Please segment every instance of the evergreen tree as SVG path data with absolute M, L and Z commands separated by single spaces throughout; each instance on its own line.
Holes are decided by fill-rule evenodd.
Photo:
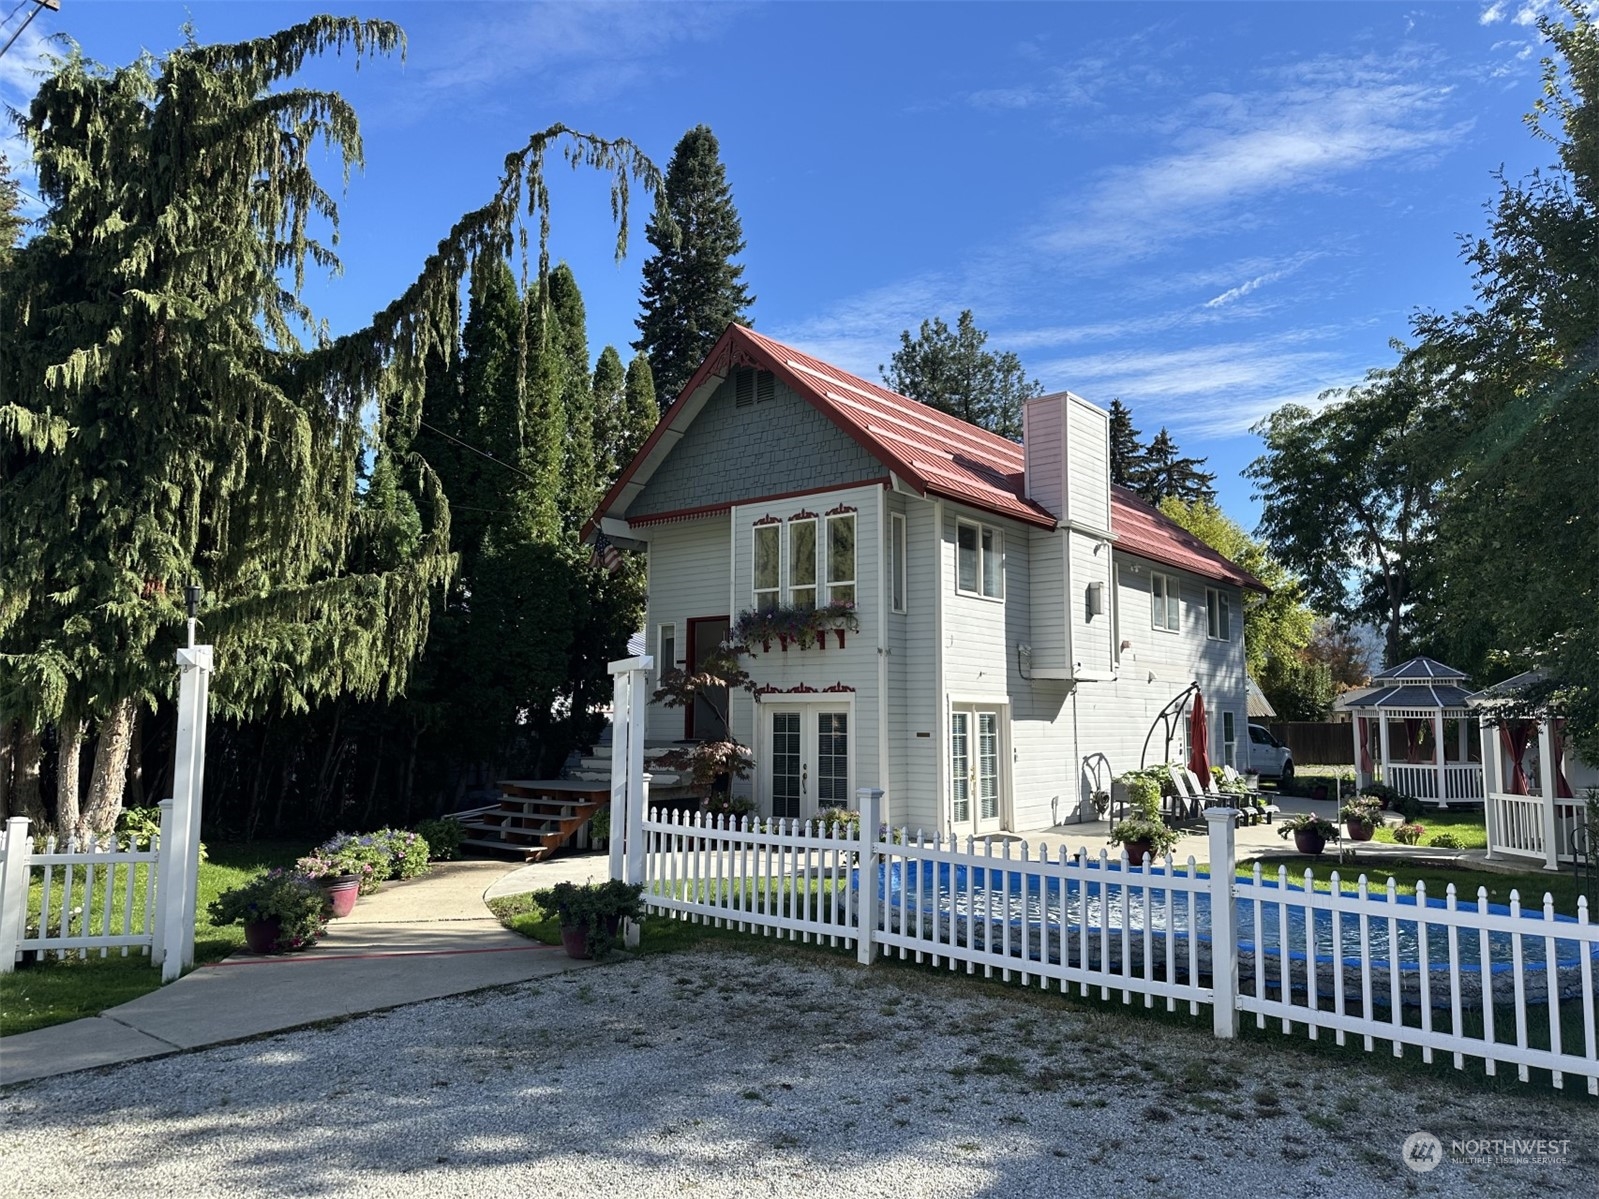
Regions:
M 1130 410 L 1117 398 L 1113 398 L 1109 412 L 1109 446 L 1111 482 L 1116 485 L 1136 490 L 1142 482 L 1147 466 L 1145 449 L 1140 440 L 1140 432 L 1133 425 Z
M 976 327 L 972 312 L 966 309 L 959 316 L 956 330 L 952 331 L 940 317 L 922 323 L 918 336 L 913 339 L 909 330 L 901 331 L 901 348 L 895 352 L 888 367 L 879 366 L 886 385 L 894 391 L 1016 442 L 1022 436 L 1022 406 L 1025 400 L 1044 393 L 1037 380 L 1029 381 L 1015 353 L 984 350 L 989 335 Z
M 639 451 L 654 429 L 660 417 L 652 369 L 648 358 L 641 353 L 636 355 L 628 365 L 625 389 L 624 416 L 617 445 L 618 460 L 624 468 Z
M 718 141 L 708 126 L 700 125 L 687 132 L 676 146 L 666 172 L 664 187 L 645 235 L 656 251 L 644 264 L 638 339 L 632 347 L 647 354 L 659 389 L 674 399 L 729 324 L 751 325 L 748 312 L 754 301 L 742 279 L 744 268 L 733 259 L 746 248 L 741 225 L 719 155 Z
M 20 188 L 14 177 L 9 162 L 4 154 L 0 152 L 0 272 L 9 264 L 13 250 L 20 239 L 26 222 L 20 211 Z
M 561 499 L 562 517 L 568 529 L 578 529 L 592 514 L 599 499 L 596 440 L 596 407 L 589 366 L 585 305 L 572 272 L 564 262 L 552 271 L 549 282 L 550 303 L 559 326 L 565 431 L 564 486 Z
M 426 519 L 408 559 L 374 571 L 362 565 L 362 462 L 371 445 L 362 414 L 384 396 L 377 440 L 397 454 L 414 430 L 430 364 L 448 360 L 460 280 L 475 257 L 509 252 L 525 210 L 538 226 L 541 270 L 548 224 L 542 167 L 553 144 L 565 140 L 571 161 L 609 171 L 619 205 L 632 179 L 655 180 L 632 146 L 547 129 L 510 157 L 495 197 L 459 221 L 414 283 L 364 330 L 304 348 L 294 332 L 317 324 L 300 298 L 306 264 L 336 267 L 336 257 L 308 233 L 308 220 L 338 218 L 312 167 L 324 142 L 349 170 L 361 162 L 356 114 L 339 95 L 289 84 L 309 56 L 352 48 L 358 58 L 398 50 L 402 33 L 388 23 L 321 16 L 273 36 L 224 47 L 193 44 L 110 71 L 72 51 L 56 60 L 21 124 L 34 154 L 47 215 L 41 233 L 16 253 L 0 303 L 0 546 L 0 724 L 56 725 L 63 761 L 77 756 L 86 721 L 98 735 L 88 821 L 97 831 L 116 813 L 136 708 L 170 687 L 186 582 L 206 587 L 205 632 L 219 647 L 212 703 L 221 716 L 302 710 L 327 697 L 396 695 L 427 634 L 432 594 L 449 574 L 448 508 L 434 472 L 417 459 L 400 472 Z M 57 770 L 73 800 L 75 771 Z
M 1174 498 L 1185 503 L 1204 502 L 1213 504 L 1215 497 L 1213 484 L 1216 474 L 1201 469 L 1206 459 L 1183 456 L 1166 428 L 1162 427 L 1147 449 L 1143 468 L 1134 489 L 1148 502 L 1157 505 L 1167 498 Z
M 626 371 L 616 347 L 607 344 L 602 351 L 596 363 L 591 382 L 595 416 L 594 433 L 596 467 L 601 488 L 608 487 L 625 463 L 620 460 L 626 398 Z

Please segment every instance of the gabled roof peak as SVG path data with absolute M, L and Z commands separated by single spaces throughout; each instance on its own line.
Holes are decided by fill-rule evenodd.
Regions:
M 1388 669 L 1373 677 L 1372 683 L 1407 681 L 1447 681 L 1464 680 L 1468 678 L 1465 673 L 1429 657 L 1417 656 Z

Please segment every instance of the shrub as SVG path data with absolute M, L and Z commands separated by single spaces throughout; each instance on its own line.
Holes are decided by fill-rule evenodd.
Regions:
M 1444 831 L 1434 835 L 1427 843 L 1430 847 L 1453 849 L 1466 849 L 1465 843 L 1459 835 L 1448 831 Z
M 337 859 L 348 863 L 349 868 L 344 872 L 356 874 L 360 879 L 359 893 L 364 896 L 374 893 L 381 882 L 388 878 L 393 867 L 392 856 L 387 845 L 379 842 L 371 834 L 358 836 L 340 832 L 316 848 L 312 856 L 319 859 Z
M 1418 823 L 1407 823 L 1394 830 L 1395 841 L 1405 845 L 1414 846 L 1419 844 L 1426 831 L 1424 826 Z
M 451 861 L 460 858 L 460 847 L 464 832 L 462 825 L 454 819 L 431 819 L 420 821 L 416 827 L 417 833 L 424 838 L 429 848 L 429 857 L 435 861 Z
M 272 952 L 287 952 L 310 947 L 321 934 L 330 909 L 326 895 L 314 881 L 294 871 L 278 868 L 257 874 L 242 885 L 223 892 L 207 906 L 210 922 L 217 927 L 273 920 L 279 921 L 279 931 Z
M 860 823 L 860 813 L 839 807 L 830 807 L 820 810 L 816 822 L 817 834 L 822 837 L 837 838 L 858 838 Z
M 562 929 L 585 928 L 590 956 L 596 960 L 605 957 L 616 942 L 612 930 L 622 919 L 643 920 L 642 897 L 643 885 L 612 880 L 602 884 L 579 885 L 562 881 L 549 888 L 533 892 L 531 898 L 539 907 L 556 916 Z
M 589 828 L 591 842 L 596 845 L 609 840 L 611 813 L 610 807 L 607 805 L 600 808 L 591 818 Z
M 160 833 L 161 813 L 158 806 L 124 808 L 117 818 L 115 831 L 118 843 L 130 850 L 152 842 Z
M 370 835 L 374 842 L 385 849 L 389 858 L 388 879 L 408 879 L 427 873 L 430 853 L 428 841 L 419 832 L 392 828 L 383 828 Z

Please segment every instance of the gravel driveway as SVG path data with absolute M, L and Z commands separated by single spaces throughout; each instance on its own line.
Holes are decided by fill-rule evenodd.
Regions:
M 1493 1093 L 1409 1074 L 1368 1071 L 1266 1044 L 1219 1045 L 1205 1033 L 893 965 L 866 971 L 809 954 L 705 948 L 417 1006 L 218 1049 L 23 1085 L 0 1097 L 0 1177 L 15 1196 L 460 1196 L 851 1195 L 938 1196 L 1524 1195 L 1531 1192 L 1592 1196 L 1599 1188 L 1599 1104 L 1526 1091 Z M 1431 1173 L 1413 1173 L 1400 1159 L 1400 1142 L 1418 1128 L 1451 1138 L 1516 1136 L 1570 1139 L 1568 1153 L 1540 1164 L 1465 1165 L 1447 1159 Z

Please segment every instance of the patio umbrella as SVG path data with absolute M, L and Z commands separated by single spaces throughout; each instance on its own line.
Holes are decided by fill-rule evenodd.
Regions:
M 1193 702 L 1191 721 L 1191 749 L 1188 766 L 1198 778 L 1203 789 L 1210 790 L 1210 764 L 1208 756 L 1208 730 L 1202 692 L 1196 689 Z

